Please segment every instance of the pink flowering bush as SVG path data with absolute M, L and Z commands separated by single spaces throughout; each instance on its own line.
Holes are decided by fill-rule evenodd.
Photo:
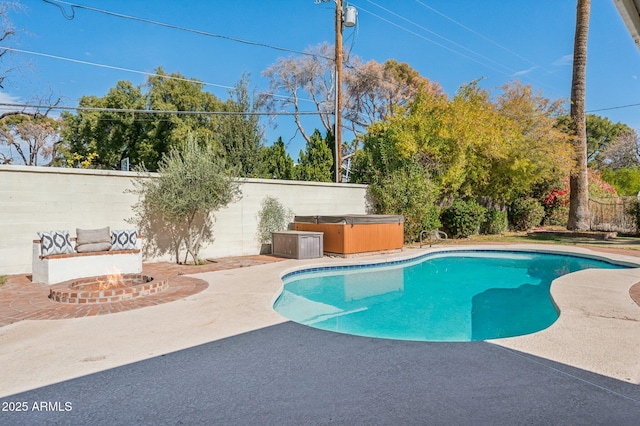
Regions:
M 569 179 L 567 176 L 563 181 L 563 188 L 553 188 L 551 192 L 543 199 L 543 203 L 545 211 L 544 225 L 554 225 L 565 226 L 568 220 L 570 187 L 569 189 Z M 603 180 L 600 171 L 588 169 L 589 189 L 589 197 L 616 197 L 617 193 L 614 187 Z
M 616 191 L 615 187 L 603 180 L 601 172 L 596 170 L 589 169 L 589 197 L 615 197 L 618 195 Z
M 568 219 L 569 205 L 569 177 L 563 179 L 563 188 L 553 188 L 551 192 L 544 198 L 543 203 L 545 214 L 543 222 L 546 225 L 557 225 L 562 226 L 566 225 Z

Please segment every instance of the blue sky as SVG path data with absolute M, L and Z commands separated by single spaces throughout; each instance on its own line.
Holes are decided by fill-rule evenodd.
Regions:
M 531 85 L 552 99 L 568 99 L 570 95 L 571 72 L 576 0 L 374 0 L 358 0 L 349 3 L 359 10 L 357 27 L 344 30 L 345 49 L 367 61 L 371 59 L 381 62 L 391 58 L 407 63 L 426 77 L 439 83 L 449 95 L 464 84 L 482 77 L 482 87 L 494 92 L 505 83 L 515 80 Z M 251 74 L 252 85 L 258 90 L 268 90 L 268 83 L 261 75 L 262 71 L 289 53 L 119 18 L 76 8 L 73 20 L 66 19 L 58 8 L 41 0 L 21 0 L 27 10 L 11 16 L 15 27 L 23 31 L 11 47 L 23 50 L 151 73 L 157 67 L 221 86 L 233 86 L 245 71 Z M 212 0 L 130 0 L 126 1 L 76 0 L 77 4 L 231 37 L 297 50 L 334 40 L 334 2 L 315 4 L 315 0 L 228 1 Z M 587 110 L 592 111 L 640 103 L 640 55 L 617 12 L 613 0 L 592 0 L 587 75 Z M 28 102 L 48 93 L 63 97 L 63 104 L 74 106 L 82 95 L 102 96 L 121 79 L 143 84 L 145 75 L 119 70 L 103 68 L 14 51 L 7 65 L 22 65 L 9 75 L 0 94 L 0 101 Z M 277 117 L 277 128 L 267 128 L 267 145 L 282 136 L 295 160 L 303 144 L 299 137 L 292 140 L 295 130 L 292 117 Z M 640 105 L 594 112 L 640 129 Z M 206 88 L 221 98 L 227 98 L 227 89 L 211 85 Z M 63 6 L 66 14 L 71 14 L 70 6 Z

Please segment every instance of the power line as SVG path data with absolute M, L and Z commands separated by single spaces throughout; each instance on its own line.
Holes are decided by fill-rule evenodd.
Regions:
M 328 60 L 333 60 L 335 58 L 306 51 L 300 51 L 277 47 L 262 43 L 251 42 L 230 37 L 210 33 L 179 26 L 131 16 L 59 0 L 42 0 L 46 3 L 52 4 L 60 9 L 65 18 L 71 20 L 75 18 L 75 9 L 83 9 L 100 13 L 115 17 L 147 23 L 213 37 L 218 37 L 234 41 L 265 47 L 275 48 L 275 49 Z M 230 89 L 234 87 L 213 83 L 209 83 L 185 78 L 173 77 L 169 75 L 162 75 L 115 66 L 108 65 L 43 53 L 24 50 L 6 47 L 0 47 L 1 49 L 77 63 L 110 69 L 135 73 L 150 76 L 157 76 L 190 82 L 196 82 L 205 85 Z M 377 15 L 367 11 L 367 12 L 380 19 L 407 31 L 417 36 L 478 63 L 500 72 L 502 72 L 485 64 L 438 43 L 383 18 Z M 259 92 L 263 94 L 286 100 L 292 97 L 266 92 Z M 62 4 L 70 6 L 72 13 L 68 15 L 62 6 Z M 298 98 L 298 100 L 308 102 L 314 102 L 313 100 L 304 98 Z
M 174 80 L 181 81 L 215 87 L 229 89 L 234 89 L 234 87 L 215 83 L 206 82 L 196 79 L 191 79 L 183 77 L 177 77 L 172 75 L 155 73 L 142 71 L 116 66 L 75 59 L 51 54 L 43 53 L 8 47 L 4 47 L 0 46 L 0 50 L 5 50 L 20 53 L 38 56 L 75 63 L 109 69 L 128 72 L 138 74 L 154 77 L 159 77 Z M 291 99 L 291 97 L 268 92 L 261 92 L 258 94 L 273 96 L 274 98 Z M 310 99 L 304 98 L 298 98 L 298 100 L 308 102 L 314 102 Z
M 147 76 L 159 77 L 181 81 L 228 89 L 233 89 L 232 86 L 206 82 L 194 79 L 191 79 L 164 74 L 160 74 L 130 69 L 122 67 L 103 64 L 81 60 L 44 53 L 31 51 L 20 49 L 0 46 L 0 50 L 3 50 L 32 55 L 44 57 L 52 59 L 60 60 L 87 65 L 109 69 L 139 74 Z
M 506 76 L 511 78 L 518 77 L 526 73 L 519 72 L 509 67 L 460 44 L 448 38 L 428 29 L 421 25 L 370 0 L 365 0 L 368 2 L 390 14 L 403 20 L 417 27 L 422 30 L 434 35 L 468 52 L 507 70 L 510 74 L 496 68 L 466 55 L 460 52 L 432 40 L 393 22 L 371 12 L 358 5 L 359 9 L 374 16 L 379 19 L 397 27 L 404 31 L 452 52 L 456 54 Z M 538 68 L 545 69 L 545 68 L 512 51 L 487 37 L 467 27 L 444 14 L 417 0 L 420 4 L 471 32 L 481 37 L 525 61 L 536 66 L 526 71 Z M 530 77 L 529 76 L 528 80 L 544 86 L 545 84 Z
M 502 67 L 510 72 L 514 73 L 517 71 L 510 68 L 481 54 L 454 41 L 423 26 L 397 13 L 382 6 L 375 2 L 370 0 L 365 0 L 369 3 L 385 11 L 390 14 L 399 18 L 406 22 L 415 26 L 420 29 L 433 35 L 455 46 L 473 54 L 498 66 Z
M 165 23 L 148 19 L 133 16 L 77 4 L 59 0 L 42 0 L 45 2 L 56 6 L 60 8 L 65 18 L 71 20 L 75 18 L 75 9 L 81 9 L 99 13 L 114 17 L 140 22 L 172 29 L 179 30 L 205 36 L 223 39 L 254 46 L 269 48 L 275 50 L 315 57 L 320 56 L 312 53 L 308 52 L 276 46 L 264 43 L 241 39 L 229 36 L 222 35 L 172 24 Z M 60 5 L 65 5 L 70 6 L 72 12 L 69 16 Z M 331 58 L 321 56 L 325 59 L 333 59 Z
M 512 50 L 495 41 L 488 37 L 476 31 L 465 25 L 445 14 L 439 11 L 420 0 L 414 0 L 419 4 L 426 8 L 450 21 L 473 34 L 478 36 L 511 54 L 529 63 L 529 64 L 545 69 L 534 62 Z
M 103 64 L 81 60 L 50 54 L 8 47 L 4 47 L 0 46 L 0 50 L 5 50 L 20 53 L 27 54 L 76 63 L 127 72 L 149 76 L 158 77 L 197 84 L 201 84 L 205 86 L 210 86 L 229 89 L 233 89 L 235 87 L 220 84 L 205 82 L 200 80 L 174 76 L 166 74 L 160 74 L 136 70 L 122 67 Z M 260 91 L 259 95 L 268 95 L 278 99 L 287 100 L 294 99 L 290 96 L 281 95 L 273 93 Z M 315 103 L 312 99 L 298 97 L 297 99 L 300 101 Z M 295 115 L 296 113 L 285 114 L 283 113 L 264 113 L 264 115 Z M 300 112 L 300 115 L 311 115 L 315 112 Z M 332 113 L 325 111 L 314 113 L 318 115 Z M 17 106 L 25 105 L 27 104 L 14 104 Z M 72 107 L 68 107 L 68 109 L 79 109 Z M 320 54 L 315 56 L 322 57 Z M 360 72 L 356 68 L 355 71 Z
M 44 2 L 58 7 L 66 19 L 71 20 L 75 18 L 75 9 L 82 9 L 105 14 L 111 16 L 194 33 L 207 36 L 216 37 L 238 42 L 285 51 L 302 55 L 329 60 L 333 60 L 334 58 L 306 51 L 299 51 L 270 45 L 263 43 L 253 42 L 184 27 L 141 18 L 59 0 L 43 0 Z M 34 55 L 48 58 L 121 71 L 129 72 L 149 76 L 154 76 L 222 88 L 233 89 L 232 86 L 206 82 L 195 79 L 191 79 L 142 71 L 116 66 L 97 63 L 50 54 L 0 46 L 0 49 L 26 54 Z M 321 112 L 293 112 L 271 113 L 255 113 L 255 115 L 311 115 L 330 114 L 330 110 Z M 368 13 L 401 28 L 419 37 L 459 54 L 453 50 L 383 18 L 368 11 Z M 293 97 L 266 92 L 259 93 L 287 100 Z M 111 109 L 112 112 L 141 112 L 141 110 L 121 110 Z M 82 107 L 60 107 L 51 109 L 71 109 L 82 110 Z M 71 14 L 67 14 L 62 5 L 71 6 Z M 297 98 L 301 101 L 314 102 L 313 100 L 304 98 Z M 360 74 L 363 73 L 352 66 L 346 65 Z M 26 104 L 0 104 L 4 105 L 27 106 Z M 461 55 L 482 65 L 486 65 L 469 57 Z M 162 113 L 162 111 L 148 111 L 152 113 Z M 203 114 L 215 114 L 212 112 L 207 112 Z M 28 107 L 37 107 L 32 104 Z M 170 113 L 174 111 L 164 111 Z
M 223 38 L 233 41 L 241 42 L 264 47 L 268 47 L 299 54 L 329 60 L 334 60 L 335 58 L 314 53 L 307 51 L 300 51 L 276 47 L 267 44 L 251 42 L 192 29 L 131 16 L 59 0 L 42 0 L 46 3 L 52 4 L 59 8 L 66 19 L 71 20 L 75 18 L 75 14 L 74 9 L 84 9 L 112 16 L 166 27 L 195 33 L 197 34 Z M 95 63 L 53 55 L 23 50 L 4 47 L 0 47 L 0 49 L 12 50 L 12 51 L 35 55 L 100 67 L 152 76 L 158 76 L 158 74 L 140 71 L 119 67 Z M 273 96 L 274 98 L 291 99 L 291 96 L 287 96 L 266 92 L 259 92 L 262 94 Z M 212 83 L 200 82 L 201 84 L 230 89 L 233 87 Z M 72 11 L 69 16 L 61 5 L 62 4 L 70 6 Z M 193 81 L 193 80 L 177 78 L 169 76 L 162 75 L 162 77 L 171 78 L 187 81 Z M 308 102 L 314 102 L 313 100 L 305 98 L 298 98 L 298 100 Z M 409 30 L 406 30 L 417 36 L 432 41 Z M 374 14 L 373 15 L 394 25 L 399 26 Z M 447 49 L 448 47 L 435 43 Z M 482 65 L 485 65 L 480 62 L 476 61 Z
M 44 105 L 21 103 L 0 103 L 0 107 L 43 109 L 50 110 L 64 110 L 87 111 L 102 112 L 125 113 L 152 114 L 198 115 L 224 115 L 247 116 L 296 115 L 315 115 L 326 114 L 326 111 L 310 111 L 288 112 L 270 112 L 248 111 L 191 111 L 169 110 L 151 110 L 92 107 L 74 106 Z
M 621 109 L 640 106 L 640 103 L 636 103 L 634 104 L 630 104 L 617 106 L 605 108 L 590 110 L 584 112 L 590 113 L 604 111 L 619 109 Z
M 474 58 L 464 54 L 443 44 L 426 37 L 398 24 L 380 16 L 366 9 L 361 6 L 357 6 L 359 10 L 361 10 L 377 18 L 413 35 L 447 50 L 469 60 L 493 70 L 507 76 L 510 76 L 503 71 L 496 68 L 480 61 Z

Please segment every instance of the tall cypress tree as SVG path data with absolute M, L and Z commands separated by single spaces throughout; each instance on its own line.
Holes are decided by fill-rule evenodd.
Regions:
M 295 166 L 294 173 L 295 179 L 306 181 L 329 182 L 333 182 L 332 175 L 333 159 L 331 150 L 327 142 L 327 138 L 323 138 L 319 130 L 316 128 L 314 132 L 307 143 L 304 151 L 300 151 L 299 163 Z

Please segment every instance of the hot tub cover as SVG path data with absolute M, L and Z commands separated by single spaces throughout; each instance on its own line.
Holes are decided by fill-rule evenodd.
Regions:
M 404 223 L 404 217 L 401 215 L 376 215 L 354 214 L 350 214 L 346 215 L 326 216 L 294 216 L 294 222 L 303 223 L 326 224 L 348 224 L 352 225 L 357 224 L 373 224 Z

